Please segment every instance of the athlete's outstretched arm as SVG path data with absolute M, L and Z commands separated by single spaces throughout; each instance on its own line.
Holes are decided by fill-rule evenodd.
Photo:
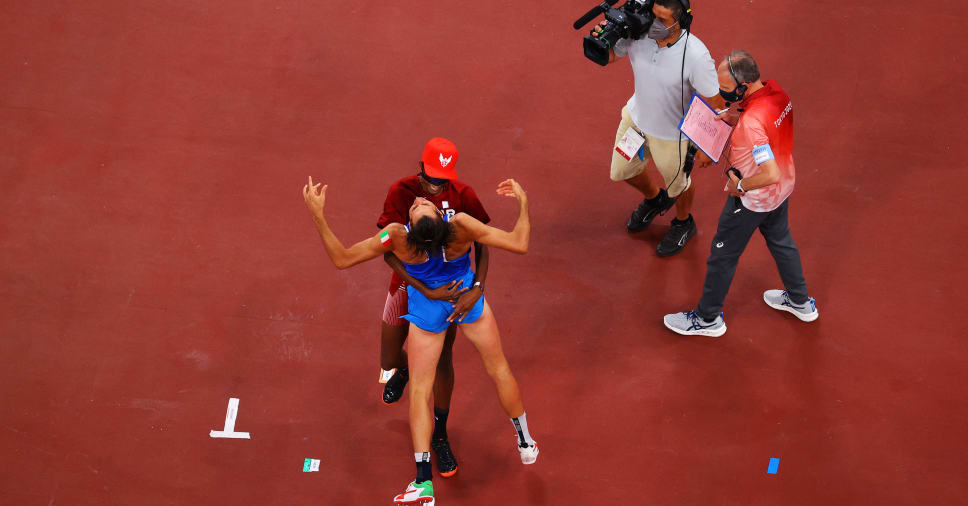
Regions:
M 395 223 L 389 225 L 377 234 L 346 249 L 332 231 L 325 219 L 323 211 L 325 203 L 326 192 L 328 185 L 313 184 L 311 175 L 303 189 L 304 199 L 313 216 L 314 222 L 319 233 L 327 253 L 336 267 L 341 270 L 382 255 L 385 251 L 391 251 L 395 241 L 391 240 L 399 233 L 398 229 L 403 227 Z
M 497 194 L 517 198 L 519 205 L 519 216 L 513 228 L 510 232 L 486 225 L 473 217 L 464 213 L 459 214 L 458 224 L 467 232 L 472 240 L 484 245 L 492 246 L 521 254 L 526 253 L 529 245 L 530 235 L 530 226 L 528 198 L 522 187 L 513 179 L 509 179 L 500 183 L 497 190 Z

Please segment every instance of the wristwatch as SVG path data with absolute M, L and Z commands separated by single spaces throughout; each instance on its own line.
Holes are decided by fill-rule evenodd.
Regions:
M 743 189 L 742 184 L 742 179 L 741 179 L 737 181 L 736 186 L 737 192 L 742 193 L 743 193 L 747 192 Z
M 484 286 L 483 282 L 479 281 L 478 281 L 473 284 L 473 287 L 479 287 L 482 294 L 484 291 Z

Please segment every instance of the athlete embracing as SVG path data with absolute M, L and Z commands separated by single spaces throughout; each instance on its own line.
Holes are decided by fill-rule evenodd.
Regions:
M 386 383 L 383 392 L 382 401 L 388 405 L 399 401 L 409 378 L 406 353 L 403 348 L 408 332 L 408 321 L 402 318 L 407 312 L 408 303 L 407 286 L 412 286 L 429 299 L 454 301 L 454 312 L 471 307 L 482 297 L 488 269 L 488 252 L 486 246 L 475 242 L 474 253 L 476 277 L 466 286 L 456 281 L 431 290 L 408 274 L 400 261 L 390 253 L 385 256 L 386 261 L 395 270 L 390 283 L 381 322 L 381 378 L 385 378 L 386 371 L 396 370 Z M 404 225 L 409 222 L 409 210 L 416 197 L 426 198 L 449 217 L 463 211 L 486 225 L 490 219 L 474 190 L 470 186 L 457 181 L 458 152 L 454 143 L 442 138 L 433 138 L 427 142 L 419 166 L 419 174 L 397 180 L 389 189 L 377 227 L 382 229 L 392 223 Z M 447 423 L 454 382 L 452 350 L 456 335 L 457 325 L 453 324 L 447 328 L 442 352 L 438 363 L 433 391 L 434 403 L 434 431 L 431 446 L 437 458 L 437 471 L 444 477 L 451 477 L 457 472 L 458 464 L 450 446 L 447 433 Z
M 401 260 L 408 273 L 431 289 L 445 285 L 456 279 L 466 285 L 473 283 L 474 273 L 470 268 L 470 248 L 474 242 L 522 254 L 527 251 L 530 235 L 527 195 L 513 178 L 499 183 L 497 194 L 516 198 L 519 203 L 519 216 L 512 230 L 506 231 L 486 225 L 468 214 L 458 213 L 450 217 L 425 198 L 416 198 L 409 210 L 409 227 L 392 222 L 377 234 L 346 249 L 330 228 L 324 215 L 327 186 L 314 185 L 311 176 L 303 190 L 304 200 L 311 212 L 327 253 L 337 268 L 344 269 L 390 252 Z M 495 317 L 484 297 L 479 298 L 472 307 L 456 311 L 451 302 L 429 299 L 412 286 L 408 290 L 408 313 L 403 317 L 409 321 L 410 425 L 417 471 L 416 478 L 403 493 L 394 497 L 394 504 L 434 506 L 431 465 L 429 457 L 432 427 L 429 404 L 437 365 L 444 343 L 444 335 L 452 318 L 479 352 L 487 372 L 494 382 L 500 404 L 511 420 L 517 434 L 517 444 L 522 464 L 534 464 L 538 455 L 538 447 L 529 432 L 521 394 L 502 349 Z

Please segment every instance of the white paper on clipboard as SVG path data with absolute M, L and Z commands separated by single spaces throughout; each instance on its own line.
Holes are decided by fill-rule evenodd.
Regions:
M 734 128 L 720 119 L 713 108 L 708 105 L 701 97 L 694 93 L 690 102 L 689 107 L 679 126 L 680 130 L 708 156 L 712 161 L 717 163 L 721 157 L 727 142 Z

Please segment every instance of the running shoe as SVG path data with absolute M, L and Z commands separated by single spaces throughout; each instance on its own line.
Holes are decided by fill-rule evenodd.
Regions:
M 708 323 L 694 311 L 690 311 L 664 315 L 664 323 L 666 327 L 675 332 L 684 335 L 703 335 L 713 337 L 718 337 L 723 335 L 727 329 L 724 318 L 724 313 L 720 313 L 713 322 Z
M 405 387 L 408 382 L 409 378 L 408 372 L 397 369 L 391 378 L 386 382 L 383 393 L 383 403 L 389 405 L 396 402 L 402 397 Z
M 647 228 L 656 216 L 663 214 L 675 204 L 675 199 L 669 198 L 666 189 L 660 189 L 657 198 L 655 207 L 650 203 L 650 199 L 644 199 L 632 213 L 626 224 L 628 232 L 633 233 L 641 231 Z
M 819 316 L 819 311 L 817 310 L 814 298 L 810 298 L 803 305 L 798 305 L 792 302 L 787 291 L 781 290 L 768 290 L 763 293 L 763 298 L 766 304 L 775 309 L 789 312 L 793 314 L 802 321 L 809 322 L 816 320 Z
M 674 255 L 681 251 L 689 240 L 696 234 L 697 230 L 695 222 L 691 214 L 686 221 L 673 220 L 671 224 L 668 232 L 657 247 L 657 252 L 660 257 L 666 257 Z
M 450 477 L 457 473 L 458 468 L 458 464 L 447 439 L 433 439 L 431 442 L 431 447 L 437 458 L 437 467 L 439 474 L 443 477 Z
M 394 505 L 413 506 L 435 506 L 435 501 L 433 494 L 433 486 L 431 481 L 428 480 L 421 483 L 412 482 L 408 487 L 404 493 L 395 496 L 394 501 Z
M 533 464 L 536 462 L 539 452 L 537 444 L 535 440 L 532 445 L 528 446 L 521 446 L 519 442 L 518 447 L 522 464 L 528 465 Z M 517 443 L 517 437 L 516 440 Z

